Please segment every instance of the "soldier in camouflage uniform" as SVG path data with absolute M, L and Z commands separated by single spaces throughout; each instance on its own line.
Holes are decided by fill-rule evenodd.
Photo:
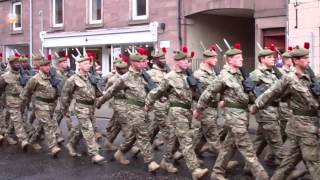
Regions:
M 293 118 L 288 123 L 286 129 L 287 135 L 287 139 L 284 145 L 285 149 L 281 163 L 272 178 L 272 180 L 281 180 L 285 179 L 290 171 L 292 171 L 300 160 L 303 160 L 313 179 L 319 179 L 320 174 L 319 143 L 319 135 L 318 137 L 319 130 L 318 113 L 317 111 L 319 107 L 319 86 L 318 91 L 314 91 L 311 78 L 307 70 L 309 66 L 309 50 L 305 48 L 301 48 L 298 46 L 290 52 L 293 62 L 295 65 L 295 72 L 292 72 L 285 76 L 261 95 L 255 102 L 255 105 L 251 107 L 250 111 L 254 114 L 259 109 L 263 109 L 268 104 L 272 103 L 278 97 L 282 97 L 286 99 L 290 108 L 293 110 Z
M 57 91 L 51 83 L 49 75 L 50 67 L 51 62 L 47 59 L 43 58 L 39 63 L 40 67 L 40 72 L 29 80 L 25 88 L 20 96 L 22 98 L 24 107 L 25 108 L 30 101 L 33 95 L 35 100 L 33 101 L 34 105 L 35 116 L 38 121 L 38 127 L 35 129 L 43 129 L 51 155 L 55 158 L 61 150 L 57 144 L 57 140 L 55 131 L 58 126 L 56 122 L 52 121 L 52 119 L 57 98 Z
M 207 142 L 209 146 L 210 150 L 215 152 L 218 154 L 220 147 L 220 139 L 219 135 L 217 122 L 218 114 L 217 106 L 220 99 L 219 95 L 211 101 L 199 120 L 202 125 L 199 129 L 199 133 L 198 138 L 194 140 L 196 145 L 195 150 L 200 151 L 204 144 Z M 216 52 L 214 46 L 209 50 L 205 50 L 203 53 L 204 58 L 204 62 L 200 64 L 200 68 L 194 72 L 194 77 L 200 81 L 204 89 L 208 87 L 217 77 L 218 73 L 214 70 L 214 66 L 216 66 L 218 61 Z
M 131 163 L 125 158 L 125 153 L 129 151 L 132 147 L 135 142 L 144 157 L 144 162 L 148 164 L 148 168 L 149 172 L 154 172 L 161 167 L 154 161 L 154 156 L 152 147 L 150 142 L 150 138 L 147 127 L 146 120 L 146 114 L 143 109 L 145 103 L 146 91 L 145 87 L 146 83 L 142 76 L 142 71 L 145 67 L 146 63 L 142 60 L 145 59 L 139 54 L 131 54 L 129 58 L 131 65 L 128 72 L 119 79 L 107 90 L 105 94 L 97 103 L 97 107 L 100 108 L 102 104 L 111 98 L 115 94 L 121 90 L 124 90 L 124 94 L 126 99 L 127 107 L 127 121 L 125 122 L 121 121 L 121 127 L 125 140 L 125 142 L 121 145 L 119 149 L 114 155 L 115 159 L 122 164 L 127 164 Z
M 67 80 L 67 79 L 71 77 L 74 73 L 73 71 L 69 69 L 67 61 L 67 57 L 61 57 L 57 59 L 58 67 L 56 71 L 57 75 L 56 73 L 57 78 L 63 82 L 64 84 Z M 61 109 L 62 107 L 59 101 L 58 103 L 54 113 L 53 120 L 57 122 L 60 127 L 60 125 L 62 120 L 64 116 Z M 67 126 L 67 128 L 70 132 L 72 127 L 71 112 L 73 111 L 70 107 L 68 112 L 67 110 L 67 112 L 65 117 L 65 121 Z M 63 138 L 60 128 L 58 128 L 57 131 L 57 137 L 59 138 Z M 61 101 L 61 97 L 57 100 L 60 101 Z
M 6 127 L 6 119 L 4 118 L 5 116 L 4 98 L 4 95 L 3 94 L 0 98 L 0 144 L 4 138 L 5 131 Z M 0 54 L 0 75 L 4 74 L 6 72 L 7 66 L 4 60 L 3 59 L 3 55 L 1 51 Z
M 279 106 L 279 100 L 263 108 L 256 116 L 256 120 L 258 124 L 257 132 L 256 137 L 254 141 L 254 146 L 258 157 L 262 152 L 268 144 L 272 153 L 275 157 L 274 162 L 266 161 L 271 164 L 279 165 L 281 160 L 281 154 L 280 150 L 283 144 L 280 127 L 279 121 L 279 114 L 278 110 Z M 250 73 L 250 77 L 255 83 L 258 88 L 262 93 L 275 83 L 278 79 L 273 68 L 275 64 L 274 51 L 270 49 L 266 48 L 259 52 L 258 56 L 260 64 L 257 69 Z
M 254 175 L 257 179 L 265 180 L 269 179 L 268 175 L 262 166 L 259 162 L 254 150 L 248 131 L 249 120 L 247 111 L 249 100 L 249 96 L 245 91 L 243 84 L 244 79 L 239 69 L 242 67 L 243 63 L 242 52 L 240 49 L 240 45 L 236 45 L 226 52 L 227 59 L 230 66 L 223 76 L 220 75 L 202 94 L 198 102 L 194 115 L 195 118 L 199 118 L 202 112 L 210 101 L 217 96 L 218 92 L 223 96 L 225 113 L 225 125 L 228 129 L 228 134 L 224 141 L 214 166 L 211 178 L 212 179 L 224 180 L 227 166 L 228 163 L 233 156 L 237 148 L 248 163 Z
M 122 90 L 115 94 L 113 99 L 110 103 L 112 107 L 113 111 L 113 115 L 109 122 L 108 127 L 107 125 L 105 137 L 106 137 L 105 143 L 107 150 L 114 151 L 112 150 L 117 150 L 117 147 L 112 144 L 120 132 L 121 130 L 121 124 L 125 124 L 126 118 L 126 114 L 127 112 L 125 95 L 123 90 Z M 110 87 L 117 81 L 120 79 L 123 74 L 127 73 L 129 65 L 125 62 L 124 62 L 122 58 L 119 57 L 114 60 L 114 66 L 116 70 L 115 74 L 111 77 L 108 80 L 106 84 L 106 90 Z
M 292 110 L 289 108 L 287 103 L 282 101 L 281 101 L 279 105 L 279 118 L 281 131 L 283 142 L 285 142 L 287 136 L 285 132 L 287 122 L 294 117 L 292 115 Z M 283 66 L 280 70 L 283 75 L 286 75 L 294 71 L 293 64 L 290 53 L 290 51 L 293 49 L 289 47 L 289 51 L 286 52 L 282 54 Z
M 208 169 L 201 169 L 197 157 L 193 148 L 193 135 L 194 131 L 191 126 L 192 116 L 191 106 L 192 104 L 193 92 L 190 85 L 188 84 L 186 71 L 190 68 L 190 63 L 187 58 L 188 58 L 186 52 L 176 51 L 174 58 L 175 69 L 170 72 L 164 76 L 164 78 L 156 89 L 152 90 L 148 95 L 146 101 L 146 110 L 150 110 L 151 106 L 158 100 L 163 96 L 168 96 L 169 102 L 170 104 L 168 116 L 168 121 L 172 123 L 172 127 L 174 128 L 170 134 L 170 140 L 176 136 L 178 140 L 182 150 L 188 168 L 192 173 L 193 179 L 199 179 L 207 174 Z M 172 163 L 173 156 L 172 153 L 173 147 L 166 147 L 164 160 L 168 163 Z
M 176 140 L 176 136 L 171 136 L 173 128 L 172 123 L 168 120 L 168 116 L 169 104 L 168 97 L 162 96 L 159 100 L 155 101 L 153 110 L 154 118 L 149 127 L 151 138 L 151 142 L 155 142 L 155 138 L 160 131 L 166 148 L 165 152 L 169 152 L 167 150 L 168 148 L 175 147 Z M 170 70 L 166 62 L 166 48 L 162 48 L 161 50 L 156 50 L 152 53 L 153 61 L 153 65 L 151 69 L 147 71 L 153 81 L 158 87 L 166 75 Z M 167 154 L 164 154 L 164 158 L 162 160 L 160 164 L 161 168 L 165 170 L 170 173 L 176 173 L 178 170 L 174 167 L 172 163 L 167 161 Z
M 63 114 L 66 114 L 69 109 L 70 102 L 75 99 L 75 105 L 74 109 L 75 115 L 79 121 L 77 127 L 74 127 L 70 133 L 69 142 L 66 146 L 69 152 L 72 157 L 81 156 L 75 151 L 75 147 L 79 142 L 82 137 L 83 137 L 86 143 L 89 154 L 93 163 L 99 163 L 105 159 L 99 154 L 99 150 L 98 145 L 96 141 L 94 128 L 93 123 L 93 118 L 95 118 L 95 102 L 97 90 L 90 81 L 89 76 L 89 72 L 91 67 L 90 62 L 90 58 L 81 56 L 82 57 L 78 57 L 77 62 L 79 66 L 79 72 L 73 75 L 66 81 L 62 91 L 61 99 L 61 103 Z
M 26 134 L 24 123 L 22 119 L 22 101 L 19 96 L 23 89 L 23 88 L 19 81 L 21 77 L 20 78 L 19 70 L 20 66 L 19 57 L 14 55 L 13 55 L 8 58 L 10 64 L 11 70 L 0 76 L 0 96 L 4 95 L 4 104 L 9 117 L 9 123 L 4 127 L 8 128 L 6 133 L 8 133 L 10 124 L 12 124 L 16 135 L 18 138 L 21 144 L 22 149 L 25 151 L 29 145 L 27 133 Z M 6 115 L 2 118 L 6 119 Z M 7 136 L 7 134 L 4 135 Z

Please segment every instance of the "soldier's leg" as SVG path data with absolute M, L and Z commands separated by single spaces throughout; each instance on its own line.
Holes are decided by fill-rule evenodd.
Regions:
M 170 109 L 169 114 L 169 118 L 172 122 L 173 120 L 174 133 L 178 140 L 182 150 L 188 169 L 192 172 L 196 170 L 196 169 L 200 167 L 196 154 L 193 147 L 193 131 L 194 130 L 190 129 L 190 123 L 186 120 L 190 119 L 189 120 L 191 119 L 191 115 L 189 111 L 181 111 L 181 112 Z
M 120 132 L 121 131 L 121 127 L 118 121 L 119 121 L 120 116 L 119 113 L 116 108 L 114 108 L 113 115 L 109 122 L 107 127 L 106 128 L 106 138 L 111 144 L 114 141 Z
M 280 165 L 275 172 L 271 179 L 274 180 L 282 180 L 286 178 L 288 174 L 292 171 L 301 160 L 302 158 L 300 151 L 298 139 L 296 136 L 292 135 L 288 135 L 288 137 L 284 145 L 283 146 L 286 150 L 287 151 L 283 151 L 283 158 Z
M 8 108 L 8 110 L 11 123 L 12 122 L 16 136 L 18 137 L 19 141 L 24 142 L 28 142 L 28 137 L 24 127 L 24 124 L 22 120 L 22 115 L 20 109 Z
M 162 137 L 163 139 L 163 134 L 164 128 L 168 128 L 166 127 L 167 113 L 168 112 L 167 110 L 159 109 L 155 109 L 154 112 L 154 119 L 153 123 L 150 128 L 150 132 L 151 142 L 152 144 L 161 130 L 162 132 Z
M 310 174 L 313 179 L 318 179 L 320 176 L 320 162 L 319 155 L 320 149 L 319 138 L 316 136 L 312 137 L 309 137 L 301 138 L 299 143 L 302 155 L 303 160 Z
M 233 135 L 237 148 L 245 159 L 246 161 L 249 165 L 253 174 L 256 178 L 267 179 L 269 178 L 267 173 L 266 172 L 263 167 L 258 160 L 258 159 L 255 152 L 248 132 L 247 127 L 232 127 L 231 130 L 231 132 Z
M 137 142 L 136 144 L 141 151 L 141 152 L 144 157 L 144 161 L 145 163 L 149 163 L 153 161 L 154 156 L 153 153 L 153 149 L 150 142 L 150 136 L 148 130 L 147 125 L 145 122 L 145 112 L 142 110 L 136 110 L 134 111 L 129 111 L 129 114 L 128 114 L 131 120 L 130 121 L 134 123 L 133 126 L 133 130 L 135 134 Z
M 205 114 L 205 116 L 203 117 L 201 122 L 204 136 L 205 137 L 210 148 L 212 150 L 218 153 L 220 148 L 221 148 L 220 138 L 218 133 L 217 118 L 218 114 L 216 113 L 218 112 L 213 110 Z
M 264 149 L 267 145 L 267 142 L 264 135 L 263 130 L 264 132 L 263 128 L 263 124 L 262 123 L 258 123 L 258 125 L 255 139 L 253 141 L 254 148 L 256 153 L 258 156 L 262 153 Z
M 94 109 L 89 109 L 89 108 L 85 111 L 81 111 L 81 109 L 79 110 L 76 109 L 76 115 L 79 121 L 81 133 L 86 143 L 88 150 L 88 152 L 90 156 L 94 156 L 99 154 L 99 151 L 98 144 L 97 144 L 94 132 L 94 127 L 92 123 L 94 118 L 93 116 L 95 115 L 93 113 Z
M 28 122 L 31 124 L 33 124 L 35 119 L 36 119 L 35 110 L 35 106 L 32 106 L 31 113 L 29 117 Z
M 35 112 L 36 118 L 39 122 L 40 126 L 42 126 L 44 131 L 44 132 L 47 142 L 48 148 L 52 150 L 57 147 L 57 141 L 56 134 L 57 122 L 55 122 L 51 119 L 52 117 L 52 112 L 48 110 L 43 110 L 37 109 Z
M 217 175 L 217 176 L 221 175 L 224 176 L 226 172 L 228 162 L 230 161 L 234 154 L 236 149 L 234 138 L 232 132 L 231 134 L 231 130 L 228 130 L 228 132 L 224 141 L 223 142 L 217 158 L 212 171 L 213 171 L 213 173 L 211 177 Z
M 280 128 L 280 125 L 277 123 L 279 122 L 268 122 L 263 124 L 263 133 L 267 142 L 271 149 L 272 153 L 276 156 L 276 160 L 280 163 L 282 157 L 281 152 L 281 148 L 283 144 Z

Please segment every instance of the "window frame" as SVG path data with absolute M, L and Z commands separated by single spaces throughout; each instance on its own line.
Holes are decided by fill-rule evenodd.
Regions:
M 147 20 L 149 17 L 149 0 L 146 0 L 146 15 L 142 15 L 138 16 L 137 14 L 138 12 L 137 7 L 138 9 L 137 5 L 138 5 L 137 1 L 139 0 L 132 0 L 132 4 L 131 2 L 132 8 L 132 20 Z
M 60 0 L 62 1 L 62 23 L 57 23 L 55 22 L 56 20 L 55 21 L 56 17 L 55 19 L 56 13 L 56 0 L 52 0 L 52 23 L 53 27 L 63 27 L 64 25 L 64 0 Z
M 16 16 L 16 6 L 19 5 L 20 5 L 20 9 L 21 7 L 20 12 L 21 10 L 20 17 L 20 22 L 21 26 L 20 27 L 16 27 L 16 23 L 12 23 L 12 30 L 15 31 L 21 31 L 22 29 L 22 2 L 20 1 L 16 2 L 13 2 L 12 5 L 12 15 Z
M 101 24 L 103 21 L 103 0 L 101 0 L 101 19 L 99 20 L 93 20 L 93 18 L 92 5 L 94 0 L 88 0 L 88 9 L 89 7 L 88 12 L 89 18 L 88 16 L 89 24 Z

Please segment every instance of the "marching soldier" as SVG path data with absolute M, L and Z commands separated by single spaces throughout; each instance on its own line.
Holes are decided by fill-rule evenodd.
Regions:
M 272 153 L 275 157 L 274 163 L 273 161 L 272 164 L 279 165 L 281 160 L 281 154 L 280 150 L 283 143 L 280 129 L 278 107 L 279 109 L 279 101 L 275 101 L 267 106 L 259 112 L 256 116 L 256 120 L 258 124 L 257 132 L 256 137 L 254 141 L 254 146 L 258 157 L 261 154 L 266 146 L 269 145 Z M 273 69 L 275 65 L 274 50 L 271 46 L 271 49 L 267 48 L 260 51 L 258 55 L 259 62 L 259 66 L 257 69 L 250 73 L 250 77 L 255 83 L 260 93 L 262 93 L 275 83 L 278 79 L 276 73 Z M 257 94 L 255 95 L 261 95 Z
M 120 91 L 114 95 L 113 101 L 111 102 L 110 103 L 113 109 L 113 115 L 106 129 L 106 139 L 105 143 L 107 150 L 113 151 L 118 149 L 117 148 L 117 147 L 112 144 L 120 132 L 122 127 L 121 124 L 125 124 L 126 118 L 126 114 L 127 112 L 125 95 L 123 90 Z M 121 78 L 122 75 L 128 72 L 129 65 L 121 58 L 123 57 L 119 57 L 114 60 L 115 74 L 111 77 L 108 80 L 106 84 L 106 90 L 110 87 L 117 81 Z
M 286 126 L 288 121 L 293 118 L 292 114 L 292 110 L 289 108 L 287 103 L 282 101 L 281 101 L 279 105 L 279 117 L 281 132 L 283 140 L 284 143 L 285 141 L 287 136 L 285 132 Z M 294 71 L 293 63 L 292 61 L 292 57 L 290 53 L 291 50 L 292 52 L 292 47 L 289 47 L 287 52 L 283 53 L 282 56 L 283 66 L 280 70 L 284 76 Z
M 50 80 L 49 74 L 51 61 L 49 61 L 50 58 L 46 59 L 44 58 L 39 61 L 39 73 L 32 77 L 28 82 L 25 88 L 20 96 L 23 101 L 23 108 L 24 110 L 33 97 L 34 97 L 33 101 L 34 105 L 35 117 L 38 121 L 38 127 L 36 127 L 36 132 L 40 132 L 39 129 L 43 129 L 51 155 L 55 158 L 61 150 L 58 146 L 55 131 L 58 126 L 56 122 L 52 121 L 52 117 L 53 115 L 57 97 L 57 90 L 53 86 Z M 36 140 L 36 138 L 33 139 Z
M 164 78 L 156 89 L 152 90 L 147 96 L 145 109 L 148 111 L 150 110 L 152 105 L 163 96 L 167 96 L 169 100 L 170 105 L 168 115 L 168 120 L 172 125 L 173 129 L 170 134 L 171 138 L 177 137 L 183 153 L 188 168 L 192 173 L 193 179 L 199 179 L 207 174 L 208 169 L 201 169 L 197 157 L 193 148 L 193 130 L 190 126 L 192 118 L 192 112 L 191 108 L 193 95 L 193 92 L 190 85 L 188 84 L 186 71 L 190 68 L 190 64 L 186 51 L 176 51 L 174 58 L 174 70 L 166 74 Z M 164 159 L 166 163 L 172 163 L 173 157 L 172 153 L 173 147 L 167 147 L 166 150 Z
M 217 107 L 220 99 L 219 95 L 211 101 L 208 105 L 208 107 L 202 114 L 199 120 L 202 125 L 199 129 L 199 135 L 198 139 L 195 139 L 196 143 L 196 148 L 195 146 L 196 151 L 200 151 L 203 146 L 207 141 L 210 149 L 218 154 L 220 147 L 220 140 L 217 123 L 218 113 Z M 194 77 L 200 81 L 204 89 L 208 87 L 217 77 L 218 73 L 214 69 L 218 61 L 216 52 L 215 47 L 210 47 L 212 48 L 203 52 L 204 61 L 200 64 L 200 68 L 194 72 Z
M 62 91 L 61 99 L 61 103 L 63 114 L 66 114 L 69 109 L 70 102 L 75 99 L 74 111 L 79 123 L 77 127 L 74 127 L 70 133 L 69 142 L 66 146 L 69 152 L 72 157 L 81 156 L 75 151 L 75 147 L 79 142 L 81 137 L 83 137 L 86 143 L 89 154 L 93 163 L 98 163 L 104 160 L 104 157 L 99 154 L 99 150 L 98 145 L 96 141 L 94 128 L 93 123 L 93 119 L 95 115 L 95 108 L 96 90 L 88 78 L 90 69 L 91 67 L 90 62 L 90 58 L 82 56 L 77 60 L 79 67 L 79 72 L 73 75 L 66 81 Z
M 216 161 L 211 175 L 211 179 L 224 180 L 227 166 L 228 163 L 233 156 L 237 148 L 248 163 L 255 177 L 264 180 L 269 179 L 268 175 L 261 164 L 259 162 L 254 150 L 248 131 L 249 120 L 247 111 L 249 100 L 249 95 L 247 94 L 243 85 L 244 78 L 240 72 L 240 68 L 242 68 L 243 64 L 242 52 L 240 49 L 240 44 L 237 44 L 225 53 L 229 66 L 228 70 L 225 72 L 224 76 L 220 76 L 206 88 L 199 100 L 193 116 L 197 119 L 210 101 L 219 93 L 223 96 L 225 113 L 224 117 L 226 122 L 225 125 L 229 131 L 223 143 Z
M 169 108 L 169 102 L 167 97 L 163 96 L 154 103 L 154 110 L 153 108 L 154 120 L 150 124 L 149 128 L 151 137 L 151 142 L 155 142 L 155 139 L 158 133 L 161 131 L 164 142 L 166 149 L 174 146 L 176 142 L 176 136 L 171 136 L 173 128 L 172 123 L 168 120 L 167 116 Z M 170 70 L 167 64 L 166 59 L 166 48 L 162 48 L 161 50 L 156 50 L 152 53 L 153 61 L 153 65 L 151 69 L 147 71 L 153 81 L 158 86 L 160 85 L 161 81 L 163 81 L 166 75 Z M 170 173 L 175 173 L 178 171 L 172 163 L 166 161 L 167 157 L 166 153 L 160 164 L 161 168 L 165 170 Z M 167 150 L 164 151 L 167 152 Z
M 67 79 L 71 77 L 74 73 L 73 71 L 69 69 L 67 61 L 67 57 L 65 56 L 66 57 L 61 57 L 57 59 L 58 66 L 56 70 L 57 75 L 56 73 L 57 78 L 63 82 L 63 85 L 67 80 Z M 61 103 L 58 102 L 54 113 L 53 120 L 54 120 L 58 123 L 59 127 L 64 116 L 61 109 Z M 65 119 L 67 127 L 68 130 L 71 131 L 72 125 L 72 121 L 70 117 L 71 116 L 70 112 L 72 112 L 72 109 L 69 109 L 66 114 Z M 57 132 L 58 130 L 57 135 L 62 138 L 62 133 L 58 127 Z M 61 97 L 60 97 L 58 101 L 61 101 Z
M 26 151 L 29 144 L 27 135 L 22 118 L 22 101 L 19 96 L 23 89 L 23 88 L 19 80 L 21 78 L 19 73 L 20 65 L 19 59 L 19 55 L 11 55 L 8 59 L 11 69 L 0 77 L 0 96 L 4 95 L 4 104 L 6 108 L 6 113 L 8 113 L 9 118 L 9 122 L 5 128 L 8 128 L 6 133 L 12 129 L 9 128 L 11 123 L 13 127 L 15 132 L 15 133 L 19 140 L 21 144 L 21 148 Z M 6 114 L 3 118 L 6 120 Z
M 144 157 L 144 162 L 148 164 L 148 168 L 149 172 L 154 172 L 161 167 L 154 161 L 154 156 L 152 147 L 150 142 L 150 138 L 145 119 L 146 114 L 143 109 L 145 103 L 146 91 L 145 87 L 146 83 L 142 76 L 142 71 L 145 67 L 146 63 L 142 60 L 144 59 L 141 55 L 136 53 L 137 54 L 131 54 L 129 58 L 131 66 L 130 65 L 129 71 L 125 74 L 109 88 L 101 99 L 97 103 L 97 107 L 100 108 L 102 104 L 111 98 L 116 93 L 120 91 L 120 90 L 124 90 L 127 106 L 127 122 L 121 125 L 122 132 L 124 133 L 125 142 L 121 145 L 119 149 L 114 155 L 115 159 L 121 163 L 126 165 L 131 162 L 125 158 L 125 155 L 132 147 L 136 140 L 137 142 L 136 144 L 141 151 L 141 152 Z
M 313 179 L 318 179 L 320 174 L 319 145 L 318 109 L 319 107 L 320 84 L 314 78 L 309 68 L 309 55 L 308 44 L 306 44 L 304 48 L 297 46 L 290 52 L 295 68 L 295 72 L 292 72 L 285 76 L 255 100 L 255 105 L 250 108 L 251 113 L 256 113 L 258 109 L 263 109 L 268 104 L 273 103 L 279 96 L 286 98 L 286 100 L 293 113 L 293 118 L 288 123 L 286 129 L 287 135 L 287 139 L 284 145 L 285 151 L 284 150 L 283 159 L 280 165 L 271 179 L 274 180 L 280 180 L 285 179 L 290 171 L 292 171 L 300 160 L 303 160 Z

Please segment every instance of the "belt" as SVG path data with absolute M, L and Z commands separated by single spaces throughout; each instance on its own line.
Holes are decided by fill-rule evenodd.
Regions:
M 303 116 L 314 117 L 318 116 L 318 111 L 316 110 L 301 110 L 293 109 L 293 115 Z
M 216 102 L 210 102 L 208 106 L 208 107 L 217 108 L 218 107 L 218 103 Z
M 129 99 L 128 98 L 127 103 L 130 104 L 142 107 L 145 106 L 145 102 L 143 101 L 139 101 L 135 99 Z
M 51 99 L 40 97 L 37 96 L 36 98 L 35 96 L 36 100 L 48 103 L 54 103 L 55 101 L 55 99 Z
M 248 105 L 238 103 L 226 102 L 225 105 L 225 107 L 233 108 L 240 109 L 247 109 L 248 107 Z
M 126 99 L 126 97 L 122 96 L 114 96 L 115 99 Z
M 178 107 L 186 109 L 191 109 L 191 104 L 185 104 L 177 102 L 170 102 L 170 107 Z
M 11 96 L 16 97 L 20 97 L 20 94 L 11 93 L 7 93 L 5 94 Z
M 94 105 L 94 101 L 93 100 L 91 101 L 80 100 L 76 100 L 76 103 L 78 103 L 86 105 Z
M 270 104 L 268 105 L 274 107 L 279 107 L 279 102 L 274 102 Z

